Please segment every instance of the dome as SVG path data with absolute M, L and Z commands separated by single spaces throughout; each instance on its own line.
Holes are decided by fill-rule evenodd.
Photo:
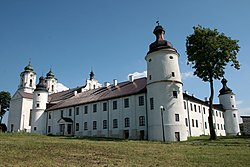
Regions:
M 152 52 L 157 51 L 163 49 L 173 49 L 175 52 L 176 50 L 169 41 L 165 40 L 164 39 L 165 30 L 164 29 L 161 25 L 158 24 L 154 29 L 153 33 L 156 37 L 156 41 L 150 44 L 149 49 L 149 50 L 148 54 Z
M 33 68 L 30 62 L 29 63 L 24 69 L 25 71 L 29 72 L 33 71 Z
M 36 86 L 35 92 L 36 91 L 40 90 L 47 91 L 46 86 L 45 78 L 42 76 L 39 78 L 39 82 Z
M 221 90 L 219 91 L 220 93 L 220 95 L 229 94 L 233 93 L 232 92 L 232 90 L 228 87 L 227 86 L 227 82 L 228 82 L 224 77 L 221 82 L 223 86 Z
M 46 78 L 54 78 L 55 76 L 51 69 L 50 70 L 46 75 Z

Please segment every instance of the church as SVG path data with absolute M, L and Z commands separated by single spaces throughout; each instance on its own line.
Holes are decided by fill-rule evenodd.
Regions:
M 90 72 L 89 78 L 84 86 L 79 87 L 60 92 L 56 91 L 57 80 L 54 73 L 50 70 L 45 77 L 41 76 L 36 86 L 36 74 L 30 62 L 20 74 L 20 81 L 18 89 L 11 99 L 8 126 L 8 131 L 12 132 L 17 131 L 24 131 L 34 133 L 49 135 L 82 136 L 145 140 L 170 141 L 185 141 L 190 136 L 209 135 L 208 111 L 209 105 L 207 100 L 202 100 L 187 93 L 182 90 L 183 85 L 178 61 L 179 55 L 177 51 L 170 42 L 164 39 L 165 29 L 159 24 L 152 30 L 157 39 L 149 45 L 149 50 L 145 57 L 147 65 L 147 77 L 136 79 L 131 74 L 128 81 L 118 83 L 116 79 L 111 83 L 104 83 L 104 86 L 94 78 L 94 71 Z M 219 93 L 219 104 L 214 104 L 213 117 L 214 127 L 216 134 L 220 136 L 231 135 L 237 135 L 240 131 L 239 127 L 235 95 L 227 85 L 227 79 L 222 79 L 222 87 Z

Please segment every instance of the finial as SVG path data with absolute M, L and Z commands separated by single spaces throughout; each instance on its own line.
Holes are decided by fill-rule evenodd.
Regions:
M 159 27 L 159 18 L 156 22 L 156 23 Z

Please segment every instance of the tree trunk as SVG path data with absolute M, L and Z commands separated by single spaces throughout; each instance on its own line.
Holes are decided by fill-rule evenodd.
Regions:
M 208 117 L 210 132 L 210 140 L 216 140 L 217 137 L 215 132 L 213 120 L 213 103 L 214 93 L 213 82 L 213 78 L 210 77 L 210 91 L 209 106 L 209 117 Z

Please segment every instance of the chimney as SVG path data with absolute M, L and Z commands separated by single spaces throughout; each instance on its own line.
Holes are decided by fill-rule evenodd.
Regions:
M 117 84 L 117 80 L 115 78 L 113 81 L 113 85 L 116 86 Z
M 106 87 L 110 86 L 110 83 L 108 82 L 104 82 L 104 86 Z
M 133 75 L 129 75 L 129 81 L 132 82 L 134 81 L 134 76 Z
M 74 91 L 74 97 L 77 93 L 77 91 Z

